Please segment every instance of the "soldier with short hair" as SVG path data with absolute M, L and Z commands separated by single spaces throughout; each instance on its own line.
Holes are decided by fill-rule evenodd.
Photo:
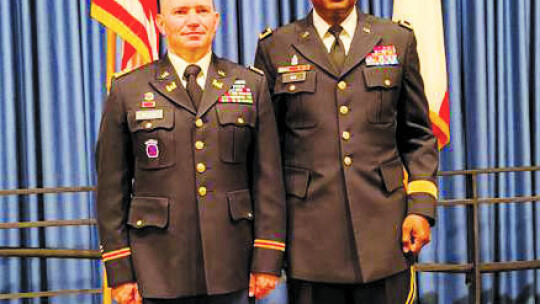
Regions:
M 436 139 L 431 130 L 428 105 L 424 92 L 414 34 L 407 22 L 395 23 L 362 13 L 356 8 L 356 0 L 312 0 L 314 9 L 306 18 L 284 26 L 274 31 L 268 30 L 261 35 L 255 61 L 256 66 L 265 72 L 271 93 L 281 139 L 288 212 L 287 267 L 290 304 L 348 304 L 359 303 L 380 304 L 413 303 L 415 294 L 414 277 L 411 262 L 430 238 L 430 225 L 434 224 L 437 195 L 436 174 L 438 166 Z M 404 168 L 408 174 L 408 184 L 404 184 Z
M 163 58 L 115 79 L 103 113 L 96 154 L 98 176 L 97 195 L 97 215 L 103 258 L 114 298 L 121 304 L 147 303 L 206 304 L 248 304 L 248 291 L 257 298 L 263 297 L 274 288 L 281 272 L 285 235 L 285 204 L 278 138 L 272 107 L 266 81 L 260 71 L 251 70 L 215 56 L 210 48 L 220 19 L 211 0 L 162 0 L 157 22 L 167 41 L 169 53 Z

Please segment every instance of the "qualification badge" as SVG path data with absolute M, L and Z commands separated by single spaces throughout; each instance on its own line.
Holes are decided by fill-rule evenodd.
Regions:
M 295 53 L 291 58 L 290 65 L 286 65 L 278 67 L 278 73 L 281 74 L 282 79 L 282 83 L 301 82 L 305 81 L 307 78 L 307 71 L 313 70 L 313 66 L 309 64 L 299 64 L 298 56 Z
M 156 104 L 154 99 L 155 97 L 153 92 L 147 92 L 144 94 L 144 98 L 141 104 L 141 107 L 144 108 L 153 108 L 157 105 Z

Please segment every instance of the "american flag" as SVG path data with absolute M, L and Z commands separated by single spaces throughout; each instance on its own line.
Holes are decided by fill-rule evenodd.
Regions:
M 157 0 L 93 0 L 91 6 L 91 17 L 95 19 L 117 34 L 122 38 L 122 54 L 121 71 L 128 71 L 141 65 L 152 61 L 158 59 L 159 39 L 159 32 L 155 21 L 155 17 L 158 11 L 158 7 Z

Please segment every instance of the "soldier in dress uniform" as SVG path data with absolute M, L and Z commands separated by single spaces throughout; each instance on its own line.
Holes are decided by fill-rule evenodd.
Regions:
M 96 153 L 98 177 L 97 196 L 98 224 L 104 261 L 109 283 L 113 288 L 113 296 L 119 303 L 232 304 L 248 304 L 248 292 L 258 298 L 263 297 L 274 288 L 281 270 L 285 233 L 285 201 L 277 129 L 266 80 L 262 74 L 217 57 L 211 51 L 211 44 L 218 25 L 219 16 L 210 0 L 162 0 L 157 22 L 167 41 L 169 52 L 164 58 L 115 79 L 106 103 L 102 119 Z
M 362 13 L 356 9 L 356 0 L 312 0 L 314 9 L 306 18 L 287 25 L 275 31 L 268 30 L 261 34 L 254 65 L 265 72 L 271 93 L 281 139 L 288 212 L 287 268 L 290 304 L 413 303 L 415 294 L 414 275 L 411 265 L 420 250 L 430 239 L 430 225 L 434 224 L 438 192 L 435 177 L 438 166 L 438 151 L 430 123 L 428 105 L 424 92 L 413 30 L 406 22 L 395 23 Z M 408 183 L 404 184 L 405 171 L 408 175 Z

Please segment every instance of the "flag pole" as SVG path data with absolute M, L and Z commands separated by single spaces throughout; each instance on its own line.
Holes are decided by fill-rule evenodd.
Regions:
M 107 36 L 106 41 L 107 45 L 106 54 L 106 84 L 107 92 L 111 91 L 110 90 L 113 74 L 114 76 L 116 65 L 116 49 L 117 35 L 114 31 L 107 27 L 106 34 Z M 108 285 L 106 272 L 104 263 L 102 264 L 103 274 L 102 283 L 103 281 L 102 290 L 102 304 L 112 304 L 111 290 Z
M 107 92 L 109 92 L 111 86 L 112 78 L 115 72 L 116 68 L 116 50 L 117 34 L 109 28 L 107 28 L 107 50 L 106 55 L 107 53 L 106 70 L 106 82 Z

